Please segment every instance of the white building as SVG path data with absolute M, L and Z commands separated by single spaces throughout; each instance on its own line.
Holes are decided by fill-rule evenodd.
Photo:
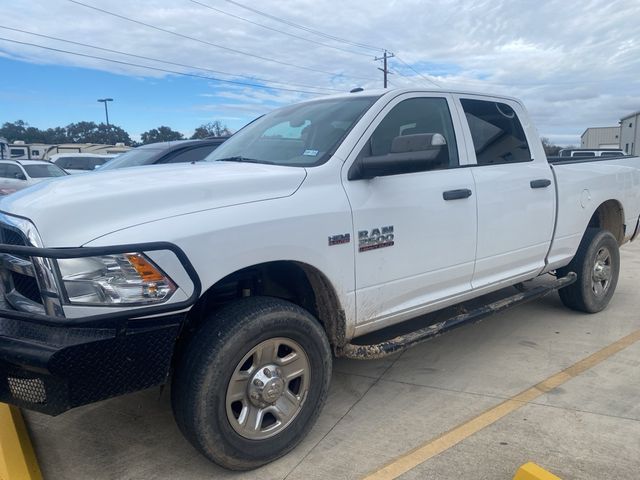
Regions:
M 616 148 L 620 148 L 620 129 L 619 125 L 614 127 L 595 127 L 587 128 L 581 136 L 581 148 L 586 149 Z
M 640 110 L 621 119 L 620 124 L 620 147 L 624 150 L 626 154 L 633 155 L 640 155 L 640 128 L 637 126 L 640 121 Z

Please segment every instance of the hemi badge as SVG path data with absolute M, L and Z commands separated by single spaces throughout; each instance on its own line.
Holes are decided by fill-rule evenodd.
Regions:
M 328 245 L 331 246 L 336 245 L 345 244 L 350 242 L 350 235 L 351 234 L 347 233 L 346 234 L 342 234 L 330 236 L 328 238 Z

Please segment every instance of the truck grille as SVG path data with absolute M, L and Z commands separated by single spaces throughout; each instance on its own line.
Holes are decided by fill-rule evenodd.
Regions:
M 9 391 L 14 398 L 26 403 L 45 404 L 47 400 L 45 385 L 43 380 L 39 378 L 23 378 L 8 376 L 7 380 Z

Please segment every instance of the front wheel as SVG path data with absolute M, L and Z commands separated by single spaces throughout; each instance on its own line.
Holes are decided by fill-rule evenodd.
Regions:
M 558 276 L 563 276 L 572 271 L 577 274 L 576 282 L 558 291 L 564 305 L 572 309 L 589 313 L 595 313 L 603 310 L 609 303 L 615 291 L 619 275 L 620 265 L 619 247 L 616 238 L 608 231 L 590 227 L 585 233 L 575 257 L 569 265 L 558 270 Z
M 175 417 L 179 427 L 192 444 L 206 456 L 223 467 L 236 470 L 256 468 L 285 454 L 299 443 L 313 425 L 326 399 L 331 373 L 331 351 L 325 334 L 318 321 L 300 307 L 279 299 L 264 297 L 253 297 L 236 301 L 214 313 L 194 335 L 177 367 L 172 386 L 172 400 Z

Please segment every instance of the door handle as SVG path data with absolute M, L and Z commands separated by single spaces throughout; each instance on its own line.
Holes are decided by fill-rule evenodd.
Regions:
M 443 192 L 443 199 L 448 201 L 449 200 L 462 199 L 470 197 L 472 195 L 472 191 L 469 189 L 457 189 L 455 190 L 451 190 Z
M 551 185 L 551 180 L 547 179 L 535 179 L 537 180 L 533 180 L 529 183 L 532 189 L 541 188 L 545 188 Z

